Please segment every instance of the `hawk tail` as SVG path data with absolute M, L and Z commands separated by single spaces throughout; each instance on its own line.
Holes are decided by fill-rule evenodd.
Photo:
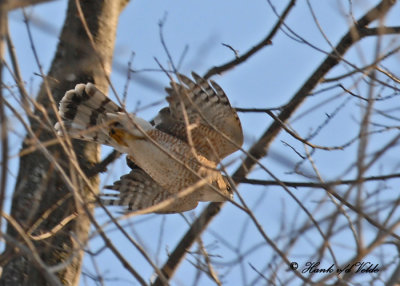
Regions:
M 67 133 L 73 138 L 89 141 L 93 141 L 102 144 L 111 145 L 107 129 L 103 126 L 104 122 L 107 122 L 108 114 L 114 114 L 122 111 L 122 109 L 91 83 L 85 84 L 77 84 L 73 90 L 68 90 L 62 99 L 61 99 L 59 107 L 59 113 L 62 119 L 62 123 Z M 56 122 L 55 128 L 58 135 L 63 135 L 62 127 L 60 122 Z

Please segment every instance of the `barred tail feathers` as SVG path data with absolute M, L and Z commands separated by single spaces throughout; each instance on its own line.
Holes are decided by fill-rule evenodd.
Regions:
M 117 141 L 110 137 L 110 124 L 114 123 L 116 127 L 139 138 L 144 136 L 142 131 L 147 131 L 153 128 L 151 124 L 145 120 L 132 114 L 126 113 L 117 105 L 91 83 L 85 84 L 77 84 L 74 89 L 66 92 L 59 105 L 59 112 L 62 119 L 65 130 L 72 138 L 95 142 L 112 146 L 118 149 L 119 145 Z M 55 126 L 58 135 L 63 135 L 61 125 L 58 121 Z
M 60 116 L 63 120 L 63 124 L 67 132 L 71 137 L 87 141 L 94 141 L 102 144 L 111 145 L 110 139 L 107 132 L 101 125 L 107 117 L 106 113 L 112 113 L 121 112 L 122 110 L 118 105 L 113 102 L 103 93 L 99 90 L 91 83 L 85 84 L 77 84 L 74 89 L 66 92 L 66 93 L 60 102 L 59 109 Z M 63 135 L 59 121 L 55 126 L 58 135 Z

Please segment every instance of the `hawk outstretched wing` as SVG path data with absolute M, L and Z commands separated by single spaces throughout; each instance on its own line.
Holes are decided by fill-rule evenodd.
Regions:
M 178 75 L 180 82 L 170 82 L 171 87 L 166 88 L 168 95 L 167 100 L 170 106 L 161 110 L 155 120 L 156 128 L 181 139 L 188 143 L 188 136 L 192 137 L 195 149 L 211 160 L 216 162 L 239 149 L 243 143 L 243 134 L 241 124 L 236 112 L 231 106 L 225 93 L 221 87 L 213 81 L 208 82 L 195 73 L 192 73 L 195 82 L 183 75 Z

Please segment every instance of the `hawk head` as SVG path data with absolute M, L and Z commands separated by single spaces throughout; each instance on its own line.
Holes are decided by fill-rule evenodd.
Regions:
M 227 178 L 219 173 L 216 178 L 211 183 L 211 184 L 204 187 L 201 193 L 200 201 L 225 202 L 228 199 L 233 199 L 233 189 L 230 184 Z

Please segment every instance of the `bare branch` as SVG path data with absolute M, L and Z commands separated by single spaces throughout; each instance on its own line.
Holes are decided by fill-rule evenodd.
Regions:
M 384 16 L 395 3 L 395 1 L 388 0 L 384 0 L 370 10 L 356 22 L 342 38 L 335 48 L 326 58 L 323 62 L 314 72 L 297 92 L 285 107 L 278 117 L 281 122 L 285 122 L 303 102 L 307 96 L 330 70 L 339 63 L 342 57 L 351 46 L 359 40 L 358 29 L 365 27 L 371 22 Z M 189 249 L 196 239 L 205 229 L 210 222 L 219 212 L 223 204 L 221 203 L 211 203 L 195 221 L 190 229 L 182 238 L 164 265 L 162 271 L 167 278 L 171 277 L 182 260 L 186 253 L 186 249 Z M 275 121 L 264 133 L 258 141 L 250 148 L 249 152 L 250 156 L 245 159 L 241 167 L 234 173 L 233 178 L 236 182 L 240 182 L 248 173 L 256 163 L 255 159 L 260 159 L 265 155 L 270 144 L 281 130 L 282 126 L 279 122 Z M 205 74 L 209 76 L 226 70 L 236 65 L 235 60 L 218 68 L 214 68 Z M 282 16 L 277 23 L 275 33 L 283 22 L 284 17 Z M 158 278 L 153 285 L 162 285 Z M 264 40 L 264 46 L 268 42 Z M 285 10 L 289 11 L 291 6 Z M 293 6 L 294 1 L 290 2 Z
M 243 55 L 238 57 L 235 52 L 235 59 L 229 62 L 222 65 L 211 68 L 204 76 L 204 78 L 208 78 L 216 74 L 220 74 L 233 68 L 244 62 L 248 59 L 266 46 L 272 44 L 272 40 L 289 14 L 289 13 L 294 6 L 297 0 L 291 0 L 280 17 L 279 20 L 268 35 L 262 41 L 257 44 Z
M 3 64 L 5 53 L 5 40 L 8 28 L 8 24 L 7 11 L 4 4 L 0 4 L 0 130 L 1 152 L 1 162 L 2 166 L 0 176 L 0 214 L 2 213 L 3 209 L 4 200 L 6 191 L 7 178 L 8 160 L 8 121 L 5 112 L 4 102 L 3 85 Z M 0 218 L 0 230 L 1 228 L 1 220 Z
M 343 148 L 342 146 L 334 147 L 328 147 L 317 145 L 311 143 L 305 139 L 301 137 L 295 132 L 291 130 L 282 122 L 270 111 L 267 111 L 265 112 L 269 115 L 275 120 L 281 124 L 283 129 L 294 138 L 303 143 L 313 148 L 325 150 L 343 150 Z
M 55 0 L 5 0 L 6 3 L 5 4 L 7 8 L 7 10 L 12 10 L 20 8 L 26 8 L 26 7 L 38 4 L 54 1 Z
M 358 179 L 349 180 L 345 180 L 329 181 L 321 183 L 322 182 L 302 182 L 284 181 L 280 182 L 288 187 L 301 188 L 305 187 L 306 188 L 324 188 L 324 189 L 340 185 L 353 185 L 359 183 L 371 181 L 384 181 L 390 179 L 396 178 L 400 178 L 400 173 L 393 174 L 377 176 L 371 176 Z M 282 185 L 278 182 L 273 180 L 267 180 L 251 179 L 243 178 L 239 183 L 268 186 L 277 186 Z

